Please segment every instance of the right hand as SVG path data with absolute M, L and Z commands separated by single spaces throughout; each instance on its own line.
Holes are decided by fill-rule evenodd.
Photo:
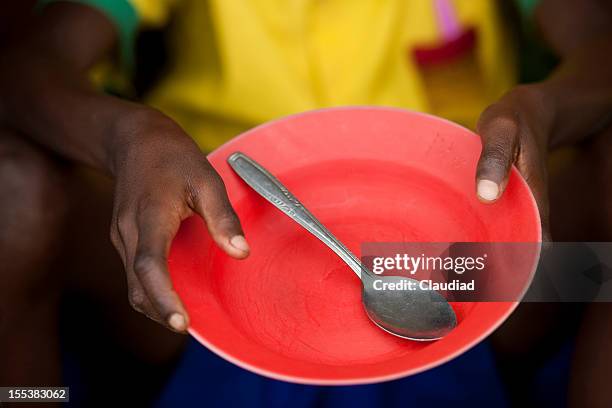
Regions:
M 190 137 L 170 119 L 155 111 L 146 109 L 122 120 L 116 146 L 111 153 L 113 160 L 113 172 L 116 180 L 111 235 L 112 242 L 118 251 L 126 270 L 130 304 L 138 311 L 178 332 L 185 332 L 189 325 L 189 318 L 184 306 L 174 290 L 168 273 L 167 258 L 171 242 L 179 228 L 181 221 L 195 213 L 204 219 L 211 237 L 222 250 L 232 257 L 239 259 L 249 256 L 249 248 L 238 219 L 228 199 L 223 182 L 204 155 Z

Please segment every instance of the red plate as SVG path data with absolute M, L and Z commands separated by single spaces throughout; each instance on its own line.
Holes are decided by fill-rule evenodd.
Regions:
M 324 245 L 250 189 L 230 168 L 225 159 L 235 151 L 245 152 L 272 172 L 342 241 L 359 256 L 361 242 L 451 242 L 460 241 L 539 242 L 541 238 L 540 221 L 535 202 L 527 186 L 514 168 L 504 197 L 492 205 L 484 205 L 476 199 L 474 173 L 481 146 L 478 136 L 455 124 L 430 116 L 397 109 L 361 107 L 321 110 L 292 116 L 255 128 L 223 145 L 208 157 L 223 179 L 253 251 L 247 260 L 239 261 L 230 258 L 213 245 L 200 218 L 186 219 L 173 244 L 169 262 L 173 281 L 191 316 L 190 333 L 216 354 L 246 369 L 276 379 L 309 384 L 353 384 L 377 382 L 413 374 L 444 363 L 478 343 L 503 322 L 516 306 L 516 302 L 452 303 L 458 318 L 458 327 L 441 341 L 423 343 L 400 339 L 380 330 L 367 317 L 360 302 L 360 283 L 352 271 Z

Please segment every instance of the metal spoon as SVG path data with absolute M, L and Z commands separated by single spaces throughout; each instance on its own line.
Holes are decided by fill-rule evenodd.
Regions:
M 372 273 L 328 230 L 273 176 L 259 164 L 242 153 L 236 151 L 228 159 L 228 163 L 234 170 L 250 187 L 323 242 L 349 266 L 362 281 L 362 302 L 369 317 L 377 326 L 394 335 L 411 340 L 426 341 L 439 339 L 449 333 L 456 325 L 456 317 L 452 308 L 443 296 L 433 290 L 420 289 L 417 280 L 399 276 L 379 276 Z M 412 285 L 412 290 L 380 290 L 382 283 L 397 283 L 401 281 L 406 285 Z

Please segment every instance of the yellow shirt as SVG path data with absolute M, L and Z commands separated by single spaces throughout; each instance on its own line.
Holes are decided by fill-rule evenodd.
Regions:
M 161 27 L 172 21 L 169 71 L 146 98 L 147 102 L 171 116 L 191 134 L 205 151 L 209 151 L 242 131 L 268 120 L 306 110 L 341 105 L 385 105 L 430 112 L 472 127 L 481 110 L 516 82 L 515 60 L 494 0 L 116 0 L 132 5 L 141 27 Z M 415 48 L 435 49 L 442 47 L 471 27 L 477 36 L 474 44 L 456 55 L 423 66 L 414 55 Z M 89 4 L 110 2 L 107 0 L 80 0 Z

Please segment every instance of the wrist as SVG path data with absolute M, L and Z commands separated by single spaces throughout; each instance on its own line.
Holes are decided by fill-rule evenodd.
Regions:
M 138 160 L 145 155 L 148 163 L 152 163 L 158 160 L 162 160 L 173 152 L 197 149 L 195 142 L 170 118 L 157 110 L 141 105 L 136 105 L 122 112 L 112 126 L 111 135 L 108 139 L 110 142 L 107 149 L 107 169 L 113 176 L 117 176 L 124 164 L 130 161 Z
M 550 89 L 549 85 L 546 81 L 530 84 L 520 85 L 513 89 L 508 96 L 508 98 L 514 111 L 519 114 L 519 126 L 525 126 L 531 136 L 535 140 L 541 152 L 545 153 L 550 145 L 552 136 L 552 130 L 556 121 L 557 103 L 554 92 Z

